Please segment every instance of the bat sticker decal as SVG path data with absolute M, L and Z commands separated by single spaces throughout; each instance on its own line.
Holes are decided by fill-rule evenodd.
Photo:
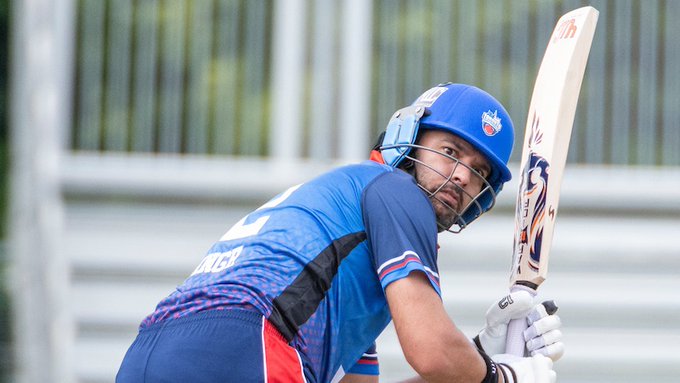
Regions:
M 536 154 L 531 148 L 542 141 L 543 135 L 539 125 L 539 118 L 534 115 L 529 143 L 530 155 L 521 173 L 521 187 L 522 193 L 518 197 L 520 203 L 517 204 L 517 215 L 518 219 L 516 233 L 518 237 L 515 243 L 519 245 L 519 257 L 518 262 L 527 252 L 526 246 L 531 245 L 528 251 L 530 258 L 527 265 L 535 271 L 539 270 L 543 230 L 546 212 L 547 188 L 550 164 L 546 159 Z M 520 266 L 521 261 L 514 264 Z

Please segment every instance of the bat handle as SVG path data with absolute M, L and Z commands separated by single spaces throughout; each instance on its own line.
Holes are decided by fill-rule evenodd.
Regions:
M 525 317 L 520 319 L 515 319 L 510 321 L 508 325 L 508 330 L 506 340 L 506 353 L 523 357 L 525 354 L 525 340 L 522 332 L 528 327 Z M 535 296 L 536 294 L 536 290 L 526 286 L 514 284 L 510 291 L 514 292 L 522 290 L 527 291 Z

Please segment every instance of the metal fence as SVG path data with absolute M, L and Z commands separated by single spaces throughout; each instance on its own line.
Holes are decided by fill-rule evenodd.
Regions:
M 77 150 L 190 153 L 264 156 L 283 152 L 295 157 L 338 158 L 349 144 L 367 152 L 372 137 L 382 129 L 392 112 L 415 98 L 423 90 L 441 81 L 473 83 L 496 95 L 509 109 L 521 138 L 534 78 L 554 23 L 562 12 L 590 3 L 600 11 L 599 22 L 580 99 L 569 160 L 580 163 L 680 165 L 680 143 L 680 47 L 675 36 L 680 35 L 680 25 L 672 21 L 680 15 L 680 3 L 673 1 L 596 0 L 589 2 L 579 1 L 375 0 L 371 2 L 320 0 L 268 1 L 246 0 L 79 0 L 78 7 L 75 113 L 70 147 Z M 343 138 L 348 130 L 354 135 L 349 141 Z

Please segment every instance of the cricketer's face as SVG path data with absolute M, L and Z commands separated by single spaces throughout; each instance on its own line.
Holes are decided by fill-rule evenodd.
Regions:
M 415 154 L 415 174 L 417 183 L 426 191 L 433 205 L 440 231 L 449 229 L 457 222 L 473 200 L 487 186 L 486 179 L 490 173 L 490 166 L 486 158 L 464 139 L 448 132 L 428 129 L 423 131 L 418 142 L 419 147 Z

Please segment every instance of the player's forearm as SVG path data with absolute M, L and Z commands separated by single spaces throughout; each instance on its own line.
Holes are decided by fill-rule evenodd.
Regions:
M 426 382 L 423 378 L 419 377 L 415 377 L 407 380 L 400 381 L 400 383 L 426 383 Z
M 409 379 L 401 381 L 401 383 L 420 383 L 443 382 L 470 382 L 474 383 L 481 382 L 486 382 L 487 375 L 485 362 L 482 360 L 483 371 L 482 375 L 477 377 L 464 376 L 458 373 L 456 377 L 452 377 L 448 372 L 449 370 L 445 368 L 439 371 L 443 373 L 433 375 L 421 374 L 421 376 L 413 377 Z M 463 373 L 463 370 L 470 371 L 474 366 L 469 365 L 464 367 L 459 367 L 458 371 Z M 494 378 L 498 379 L 496 383 L 505 383 L 500 374 L 494 376 Z
M 378 383 L 380 378 L 376 375 L 370 375 L 350 374 L 346 374 L 340 381 L 340 383 Z
M 432 333 L 431 353 L 428 358 L 429 363 L 426 368 L 422 368 L 419 372 L 424 379 L 429 382 L 480 382 L 486 373 L 486 366 L 484 360 L 466 336 L 459 330 L 455 326 L 448 318 L 445 319 L 448 323 Z
M 485 362 L 467 337 L 460 331 L 448 317 L 439 297 L 431 288 L 426 278 L 420 273 L 412 273 L 409 277 L 393 283 L 385 289 L 396 329 L 406 359 L 418 374 L 427 382 L 481 382 L 487 372 Z

